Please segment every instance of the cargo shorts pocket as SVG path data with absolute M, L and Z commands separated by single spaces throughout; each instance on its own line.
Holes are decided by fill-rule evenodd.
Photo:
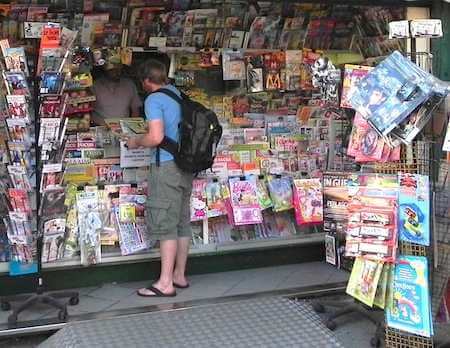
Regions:
M 171 204 L 170 200 L 159 199 L 156 201 L 147 201 L 146 207 L 147 209 L 146 215 L 147 219 L 147 223 L 150 233 L 164 233 L 165 231 L 169 231 L 173 229 L 171 220 L 173 220 L 169 211 Z

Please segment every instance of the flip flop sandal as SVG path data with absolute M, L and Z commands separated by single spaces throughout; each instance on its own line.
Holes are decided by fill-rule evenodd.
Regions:
M 181 285 L 174 282 L 173 285 L 176 288 L 181 289 L 185 289 L 189 288 L 190 284 L 188 283 L 185 285 Z
M 176 296 L 176 292 L 174 291 L 173 293 L 167 294 L 164 293 L 158 289 L 152 286 L 150 286 L 145 289 L 153 292 L 153 294 L 144 294 L 139 292 L 139 289 L 137 292 L 138 295 L 142 297 L 174 297 Z

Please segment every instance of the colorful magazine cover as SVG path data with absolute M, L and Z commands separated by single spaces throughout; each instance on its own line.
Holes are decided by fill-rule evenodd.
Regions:
M 428 269 L 428 261 L 426 257 L 418 256 L 405 256 L 403 255 L 398 257 L 398 261 L 394 268 L 393 281 L 391 284 L 390 297 L 386 309 L 386 316 L 387 326 L 414 334 L 426 337 L 431 337 L 433 329 L 431 319 L 431 310 Z
M 297 225 L 302 225 L 319 224 L 323 222 L 323 195 L 321 179 L 294 179 L 294 206 Z
M 224 189 L 223 184 L 216 180 L 213 181 L 206 184 L 206 198 L 207 202 L 208 218 L 216 217 L 224 215 L 227 213 L 225 204 Z
M 11 72 L 22 72 L 27 78 L 29 75 L 29 71 L 26 58 L 25 53 L 24 47 L 12 47 L 6 48 L 6 52 L 5 61 L 6 69 Z
M 200 221 L 206 219 L 208 214 L 207 196 L 206 194 L 207 180 L 203 179 L 198 179 L 193 181 L 193 185 L 191 197 L 191 221 Z
M 59 94 L 61 93 L 63 88 L 65 75 L 63 73 L 53 72 L 44 72 L 41 77 L 40 88 L 40 93 L 43 94 Z
M 290 177 L 275 177 L 268 180 L 268 186 L 270 194 L 271 199 L 273 203 L 273 212 L 280 212 L 292 209 L 293 207 L 293 193 L 291 181 Z
M 373 67 L 346 64 L 344 68 L 344 77 L 342 90 L 341 101 L 341 108 L 353 108 L 349 102 L 350 97 L 355 91 L 359 83 L 369 72 L 373 70 Z
M 256 17 L 251 25 L 250 30 L 248 48 L 255 49 L 267 49 L 274 48 L 278 38 L 280 27 L 281 18 L 273 16 L 274 17 Z
M 262 222 L 262 215 L 261 208 L 258 201 L 257 192 L 256 177 L 252 176 L 248 178 L 232 178 L 229 180 L 230 188 L 230 200 L 234 225 L 243 225 L 258 224 Z
M 238 50 L 226 49 L 222 51 L 223 71 L 223 80 L 246 80 L 246 72 L 244 56 L 244 50 Z
M 411 61 L 402 55 L 400 52 L 396 51 L 382 62 L 364 78 L 360 82 L 357 89 L 352 95 L 349 100 L 352 107 L 371 123 L 371 124 L 381 135 L 387 135 L 396 127 L 411 113 L 420 105 L 427 100 L 434 94 L 445 96 L 448 93 L 446 85 L 430 74 L 424 71 Z
M 30 119 L 30 113 L 28 108 L 28 104 L 25 96 L 23 95 L 7 95 L 6 98 L 8 106 L 9 114 L 12 118 L 16 118 L 23 119 L 27 120 L 29 123 Z
M 376 293 L 383 267 L 383 263 L 378 261 L 368 260 L 358 256 L 355 260 L 346 291 L 346 293 L 362 302 L 371 308 L 373 306 Z
M 257 194 L 258 200 L 262 210 L 268 209 L 269 208 L 273 206 L 273 204 L 267 187 L 267 183 L 264 177 L 258 177 L 257 184 Z
M 4 76 L 6 83 L 8 94 L 17 95 L 21 95 L 30 96 L 30 92 L 27 80 L 23 72 L 4 72 Z
M 399 194 L 399 236 L 400 240 L 416 244 L 430 246 L 430 219 L 431 215 L 430 206 L 430 188 L 429 177 L 423 175 L 399 173 L 399 183 L 400 187 Z

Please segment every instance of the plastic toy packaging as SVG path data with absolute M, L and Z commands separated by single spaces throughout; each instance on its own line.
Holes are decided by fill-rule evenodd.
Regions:
M 230 223 L 238 226 L 243 225 L 258 224 L 263 222 L 261 208 L 258 201 L 256 177 L 250 176 L 251 177 L 232 178 L 229 180 L 230 190 L 230 198 L 228 201 L 229 217 Z
M 294 179 L 294 204 L 296 221 L 298 225 L 319 224 L 323 222 L 323 197 L 322 184 L 320 179 Z
M 291 180 L 289 177 L 282 177 L 279 176 L 270 178 L 268 182 L 268 186 L 270 194 L 273 204 L 273 211 L 278 212 L 285 211 L 293 208 L 293 193 L 292 189 Z
M 399 176 L 399 183 L 400 187 L 399 196 L 399 240 L 427 246 L 430 246 L 430 204 L 429 177 L 421 175 L 400 173 Z
M 208 211 L 206 190 L 207 184 L 207 180 L 203 179 L 193 180 L 193 187 L 191 197 L 191 221 L 199 221 L 203 220 L 207 217 Z
M 400 256 L 397 263 L 394 268 L 393 277 L 386 307 L 386 318 L 387 326 L 421 336 L 430 337 L 433 335 L 433 325 L 431 319 L 431 312 L 428 267 L 427 257 L 418 256 Z
M 94 192 L 81 192 L 77 193 L 78 222 L 79 232 L 79 237 L 81 257 L 81 263 L 84 265 L 89 265 L 96 264 L 101 262 L 101 245 L 100 234 L 102 227 L 101 217 L 98 208 L 98 192 L 92 191 Z

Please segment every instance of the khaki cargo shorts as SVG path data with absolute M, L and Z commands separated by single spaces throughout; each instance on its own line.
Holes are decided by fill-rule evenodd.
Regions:
M 146 220 L 150 235 L 153 240 L 175 240 L 181 237 L 191 237 L 192 235 L 190 220 L 190 199 L 192 188 L 193 175 L 188 173 L 182 172 L 172 160 L 167 162 L 162 162 L 158 168 L 155 164 L 151 164 L 149 180 L 149 195 L 147 200 L 146 213 Z

